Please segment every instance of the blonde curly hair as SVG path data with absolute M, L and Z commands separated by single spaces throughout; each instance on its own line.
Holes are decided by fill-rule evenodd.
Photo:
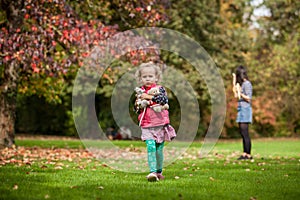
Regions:
M 140 65 L 135 73 L 135 77 L 138 84 L 141 85 L 142 85 L 141 75 L 141 71 L 146 68 L 151 67 L 155 70 L 155 74 L 157 79 L 157 82 L 160 82 L 162 79 L 162 71 L 159 66 L 155 65 L 153 62 L 149 62 L 147 63 L 143 63 Z

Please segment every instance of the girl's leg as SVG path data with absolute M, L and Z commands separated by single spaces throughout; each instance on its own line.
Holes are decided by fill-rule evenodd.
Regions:
M 243 146 L 244 154 L 245 152 L 248 156 L 249 155 L 251 154 L 251 141 L 248 130 L 248 123 L 239 123 L 239 125 L 240 133 L 243 139 Z
M 157 163 L 156 167 L 157 169 L 157 173 L 162 173 L 163 165 L 164 156 L 163 154 L 164 142 L 160 143 L 156 143 L 156 159 Z
M 157 171 L 157 167 L 156 150 L 156 144 L 155 140 L 147 140 L 145 141 L 147 146 L 148 161 L 148 165 L 150 169 L 150 173 L 155 172 Z

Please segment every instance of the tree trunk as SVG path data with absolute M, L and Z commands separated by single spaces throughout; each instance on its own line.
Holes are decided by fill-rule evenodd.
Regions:
M 17 84 L 19 76 L 18 74 L 20 65 L 16 60 L 4 65 L 4 75 L 0 81 L 0 147 L 10 146 L 14 144 L 15 126 L 14 128 L 16 116 L 16 106 Z M 23 23 L 23 16 L 22 9 L 24 9 L 24 0 L 0 0 L 0 4 L 1 8 L 5 11 L 7 21 L 6 26 L 8 30 L 10 35 L 16 34 L 16 29 L 21 27 Z
M 16 104 L 17 84 L 18 76 L 17 72 L 18 66 L 16 66 L 15 62 L 11 62 L 8 67 L 5 67 L 4 76 L 4 78 L 2 82 L 0 93 L 0 148 L 5 146 L 9 147 L 13 145 L 14 144 L 15 126 L 14 128 L 16 116 Z

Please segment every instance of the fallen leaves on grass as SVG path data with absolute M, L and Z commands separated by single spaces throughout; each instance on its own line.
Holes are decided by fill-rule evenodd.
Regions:
M 13 187 L 13 190 L 17 190 L 18 189 L 18 185 L 16 183 Z
M 62 170 L 64 168 L 60 166 L 57 166 L 53 169 L 57 169 Z
M 136 171 L 144 172 L 148 171 L 147 156 L 147 151 L 146 147 L 135 147 L 131 146 L 126 148 L 118 148 L 114 147 L 108 148 L 103 148 L 91 147 L 87 149 L 99 160 L 103 162 L 107 165 L 115 169 L 128 172 L 138 172 Z M 173 147 L 165 147 L 164 150 L 164 163 L 170 163 L 179 158 L 184 150 L 183 148 Z
M 103 190 L 105 188 L 103 186 L 99 186 L 98 189 Z
M 45 164 L 55 165 L 55 169 L 62 169 L 67 166 L 64 164 L 59 161 L 71 161 L 69 162 L 75 161 L 80 162 L 82 159 L 89 160 L 93 158 L 93 154 L 86 150 L 82 149 L 78 149 L 56 148 L 51 148 L 29 147 L 23 147 L 19 147 L 2 149 L 0 153 L 0 165 L 15 164 L 20 166 L 27 165 L 31 165 L 37 161 L 42 160 L 46 160 Z M 47 168 L 47 165 L 42 165 L 41 168 Z

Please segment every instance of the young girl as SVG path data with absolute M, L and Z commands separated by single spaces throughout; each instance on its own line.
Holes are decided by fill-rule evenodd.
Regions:
M 251 141 L 248 130 L 249 128 L 249 124 L 252 123 L 252 108 L 251 104 L 252 94 L 252 85 L 248 78 L 246 68 L 243 66 L 239 66 L 236 70 L 236 74 L 233 73 L 233 78 L 234 86 L 233 90 L 236 96 L 239 100 L 238 99 L 237 117 L 236 122 L 238 122 L 239 126 L 239 130 L 241 135 L 243 139 L 243 154 L 237 159 L 240 160 L 252 159 L 251 154 Z
M 145 142 L 147 146 L 148 160 L 148 165 L 150 169 L 150 173 L 147 177 L 148 181 L 156 181 L 164 179 L 164 176 L 162 175 L 163 163 L 163 155 L 164 141 L 170 141 L 177 136 L 174 129 L 169 123 L 170 123 L 168 110 L 162 110 L 159 112 L 154 110 L 152 106 L 157 106 L 157 104 L 164 105 L 168 103 L 166 91 L 163 86 L 157 85 L 157 82 L 161 80 L 162 73 L 159 67 L 152 63 L 142 63 L 139 67 L 135 74 L 137 82 L 141 87 L 143 93 L 138 96 L 141 100 L 146 100 L 150 102 L 145 108 L 138 108 L 137 111 L 139 114 L 138 119 L 140 122 L 142 132 L 141 139 Z M 158 88 L 160 92 L 153 95 L 148 94 L 149 89 L 150 90 L 154 88 Z

